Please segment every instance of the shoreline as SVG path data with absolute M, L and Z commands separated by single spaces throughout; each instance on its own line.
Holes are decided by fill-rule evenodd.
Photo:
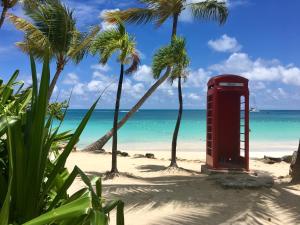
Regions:
M 285 155 L 290 155 L 297 150 L 298 146 L 298 140 L 293 141 L 254 141 L 250 142 L 250 158 L 261 158 L 265 155 L 271 156 L 278 157 Z M 171 151 L 171 142 L 129 142 L 127 143 L 119 143 L 118 148 L 120 151 L 124 151 L 129 153 L 132 152 L 167 152 L 167 153 Z M 200 152 L 198 153 L 204 154 L 206 149 L 206 142 L 202 141 L 186 141 L 184 142 L 179 142 L 177 149 L 178 154 L 191 153 Z M 111 141 L 102 148 L 109 152 L 111 149 Z M 78 150 L 83 149 L 79 144 Z

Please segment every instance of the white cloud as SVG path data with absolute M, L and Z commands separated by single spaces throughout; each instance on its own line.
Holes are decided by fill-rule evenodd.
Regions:
M 186 81 L 185 86 L 190 87 L 201 87 L 206 86 L 206 85 L 208 78 L 211 74 L 211 72 L 209 71 L 204 70 L 203 68 L 199 68 L 198 70 L 194 70 L 190 71 L 188 76 L 187 79 L 187 83 Z
M 56 84 L 53 90 L 53 94 L 56 94 L 58 92 L 58 88 Z
M 102 65 L 104 64 L 95 64 L 91 66 L 91 69 L 98 70 L 104 72 L 108 72 L 110 70 L 110 66 L 109 68 L 108 64 Z
M 101 81 L 95 80 L 90 81 L 87 85 L 87 89 L 90 91 L 94 92 L 98 91 L 102 89 L 104 89 L 103 82 Z
M 277 101 L 284 99 L 285 99 L 290 95 L 282 88 L 277 88 L 275 89 L 267 89 L 266 93 L 268 93 L 271 98 L 276 100 Z
M 84 95 L 85 93 L 84 89 L 85 91 L 85 85 L 82 83 L 78 83 L 74 85 L 73 90 L 73 94 L 78 95 Z
M 115 9 L 105 9 L 100 12 L 99 17 L 101 19 L 104 21 L 101 22 L 101 30 L 106 30 L 111 29 L 116 27 L 115 25 L 107 22 L 103 20 L 104 19 L 105 14 L 109 12 L 114 12 L 119 11 L 121 10 L 117 8 Z
M 288 84 L 292 84 L 300 86 L 300 68 L 296 67 L 291 67 L 285 68 L 281 66 L 280 68 L 280 72 L 281 72 L 283 77 L 282 79 L 284 83 Z
M 200 100 L 201 99 L 200 95 L 198 95 L 194 93 L 191 93 L 187 95 L 188 98 L 194 100 Z
M 79 76 L 78 78 L 77 74 L 73 73 L 68 73 L 66 78 L 63 80 L 63 84 L 71 85 L 75 85 L 75 84 L 79 83 Z
M 170 96 L 174 96 L 174 91 L 172 89 L 168 89 L 170 90 L 167 90 L 167 94 Z
M 260 81 L 250 81 L 249 85 L 251 90 L 257 91 L 258 90 L 262 90 L 266 88 L 266 86 L 264 82 Z
M 283 88 L 279 88 L 277 89 L 279 94 L 283 97 L 286 97 L 287 95 L 287 94 Z
M 220 52 L 238 52 L 242 47 L 234 37 L 230 37 L 225 34 L 218 39 L 214 40 L 210 40 L 208 41 L 208 45 L 214 50 Z
M 140 98 L 145 91 L 145 87 L 144 84 L 140 83 L 136 83 L 134 84 L 131 80 L 127 79 L 126 78 L 123 84 L 123 89 L 124 95 L 127 95 L 135 99 L 136 99 Z
M 151 83 L 154 81 L 153 75 L 152 74 L 152 70 L 150 66 L 146 65 L 143 65 L 139 66 L 138 70 L 134 73 L 133 78 L 134 80 L 142 82 Z
M 138 83 L 134 85 L 132 89 L 137 93 L 140 94 L 145 91 L 145 87 L 142 83 Z
M 281 64 L 278 60 L 263 60 L 259 58 L 255 60 L 250 59 L 247 53 L 232 53 L 228 59 L 218 64 L 213 65 L 209 67 L 210 70 L 215 71 L 219 73 L 226 74 L 239 74 L 244 76 L 253 81 L 280 81 L 284 83 L 289 84 L 300 86 L 300 68 L 291 65 L 285 66 Z

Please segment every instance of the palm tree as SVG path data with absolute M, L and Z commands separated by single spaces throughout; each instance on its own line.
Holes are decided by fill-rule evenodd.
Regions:
M 139 56 L 136 49 L 136 44 L 134 38 L 127 33 L 124 24 L 119 19 L 117 23 L 117 28 L 110 29 L 106 31 L 100 33 L 95 39 L 91 47 L 91 52 L 94 54 L 99 53 L 100 57 L 100 61 L 102 64 L 106 64 L 109 58 L 116 52 L 118 53 L 118 60 L 120 63 L 120 72 L 116 98 L 114 115 L 113 126 L 114 130 L 113 134 L 112 149 L 112 164 L 111 173 L 114 174 L 118 173 L 117 164 L 117 127 L 119 111 L 122 89 L 123 79 L 124 75 L 124 68 L 125 64 L 131 64 L 125 72 L 125 74 L 130 74 L 137 70 L 140 60 Z
M 228 10 L 225 3 L 214 0 L 208 0 L 195 3 L 190 3 L 186 0 L 139 0 L 140 3 L 146 6 L 143 8 L 132 8 L 125 10 L 106 13 L 105 18 L 106 22 L 115 23 L 116 21 L 116 16 L 122 20 L 129 23 L 142 24 L 153 22 L 158 27 L 162 25 L 167 19 L 172 18 L 172 25 L 171 40 L 177 33 L 178 18 L 184 9 L 190 10 L 194 18 L 200 20 L 210 20 L 217 21 L 221 25 L 226 22 L 228 15 Z M 167 68 L 163 75 L 156 81 L 136 104 L 121 120 L 118 124 L 118 129 L 123 126 L 126 122 L 143 104 L 154 92 L 169 76 L 172 68 L 168 67 Z M 113 128 L 102 137 L 95 142 L 85 148 L 86 151 L 91 151 L 99 149 L 102 149 L 112 136 L 113 132 Z
M 3 24 L 7 13 L 9 9 L 16 5 L 16 3 L 19 1 L 17 0 L 1 0 L 2 11 L 0 19 L 0 30 Z
M 82 60 L 86 53 L 91 42 L 98 32 L 100 28 L 96 27 L 92 28 L 90 32 L 79 32 L 76 27 L 76 23 L 73 15 L 73 11 L 68 8 L 58 0 L 44 0 L 42 3 L 25 5 L 24 9 L 26 14 L 32 19 L 33 23 L 31 23 L 22 18 L 16 16 L 12 14 L 9 14 L 9 18 L 16 28 L 24 32 L 25 36 L 23 42 L 18 42 L 17 45 L 21 50 L 28 54 L 32 54 L 36 59 L 41 59 L 46 49 L 50 49 L 50 57 L 56 60 L 56 71 L 51 82 L 48 95 L 49 100 L 51 96 L 58 79 L 66 64 L 70 61 L 72 61 L 77 64 Z
M 172 146 L 171 162 L 170 167 L 177 167 L 176 158 L 177 139 L 181 121 L 183 106 L 182 94 L 181 83 L 182 78 L 186 79 L 187 73 L 186 68 L 188 67 L 189 61 L 185 47 L 185 40 L 181 38 L 174 36 L 172 40 L 171 45 L 160 49 L 154 56 L 152 68 L 154 78 L 159 78 L 161 71 L 169 67 L 171 68 L 169 79 L 172 84 L 175 79 L 178 79 L 178 89 L 179 107 L 178 116 L 176 124 L 173 135 Z
M 1 0 L 2 12 L 1 11 L 0 22 L 0 30 L 2 26 L 4 22 L 4 21 L 9 9 L 13 8 L 18 2 L 21 2 L 18 0 Z M 22 2 L 24 5 L 26 7 L 30 5 L 32 6 L 37 5 L 38 2 L 44 0 L 23 0 Z

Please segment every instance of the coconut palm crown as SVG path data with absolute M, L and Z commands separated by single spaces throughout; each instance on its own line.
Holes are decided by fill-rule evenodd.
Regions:
M 195 19 L 204 20 L 213 20 L 217 21 L 221 25 L 225 23 L 227 19 L 228 15 L 228 10 L 225 1 L 221 2 L 216 0 L 212 0 L 200 1 L 195 3 L 189 0 L 138 0 L 139 3 L 145 4 L 145 7 L 137 8 L 131 8 L 126 10 L 120 11 L 108 12 L 104 15 L 107 22 L 113 23 L 117 22 L 115 21 L 116 15 L 124 21 L 131 23 L 141 24 L 144 23 L 154 22 L 158 28 L 160 26 L 169 18 L 172 18 L 176 20 L 175 27 L 173 27 L 173 35 L 177 34 L 176 33 L 177 25 L 177 21 L 180 14 L 186 9 L 191 11 L 191 13 Z
M 50 50 L 50 58 L 56 60 L 57 68 L 54 76 L 50 85 L 49 94 L 49 98 L 50 98 L 60 74 L 68 62 L 71 61 L 77 64 L 81 61 L 87 52 L 89 45 L 100 29 L 97 27 L 93 27 L 90 32 L 80 32 L 76 27 L 76 22 L 72 11 L 58 0 L 45 0 L 41 3 L 37 4 L 26 4 L 24 8 L 26 14 L 32 21 L 32 23 L 24 19 L 9 13 L 9 18 L 16 28 L 24 32 L 25 33 L 24 40 L 21 42 L 16 43 L 19 48 L 26 53 L 33 55 L 36 59 L 41 59 L 46 51 Z
M 171 71 L 169 76 L 169 80 L 172 82 L 176 79 L 180 77 L 185 79 L 187 76 L 187 66 L 188 68 L 190 62 L 186 49 L 186 43 L 184 38 L 177 37 L 175 36 L 172 40 L 171 44 L 167 46 L 160 48 L 154 56 L 152 65 L 153 77 L 157 80 L 160 76 L 162 71 L 168 67 L 171 67 Z
M 135 40 L 132 36 L 127 33 L 124 24 L 118 19 L 118 24 L 113 28 L 101 32 L 97 35 L 90 48 L 91 54 L 99 54 L 100 58 L 100 64 L 106 64 L 109 59 L 114 53 L 118 53 L 118 61 L 122 64 L 131 64 L 125 72 L 126 74 L 130 74 L 136 71 L 140 62 L 140 58 L 138 53 L 136 49 L 136 44 Z

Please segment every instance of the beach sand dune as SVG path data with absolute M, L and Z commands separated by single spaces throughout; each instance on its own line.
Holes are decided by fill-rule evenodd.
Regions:
M 190 152 L 179 153 L 178 165 L 185 169 L 175 170 L 165 170 L 169 164 L 169 152 L 158 151 L 154 152 L 157 159 L 137 158 L 131 156 L 135 154 L 144 154 L 145 152 L 133 151 L 129 153 L 131 157 L 118 157 L 118 165 L 122 175 L 112 180 L 104 180 L 104 196 L 109 199 L 122 199 L 125 203 L 125 219 L 127 225 L 187 225 L 216 224 L 300 224 L 300 185 L 290 185 L 283 177 L 288 175 L 289 164 L 283 162 L 270 165 L 258 160 L 252 159 L 250 163 L 251 170 L 274 177 L 275 183 L 272 188 L 246 189 L 225 189 L 210 175 L 201 174 L 200 169 L 205 159 L 204 153 Z M 100 154 L 81 152 L 71 153 L 67 163 L 69 170 L 77 165 L 88 174 L 92 176 L 102 175 L 110 168 L 111 158 L 110 154 Z M 84 185 L 78 178 L 69 192 L 75 191 Z M 115 224 L 115 215 L 111 213 L 111 224 Z

